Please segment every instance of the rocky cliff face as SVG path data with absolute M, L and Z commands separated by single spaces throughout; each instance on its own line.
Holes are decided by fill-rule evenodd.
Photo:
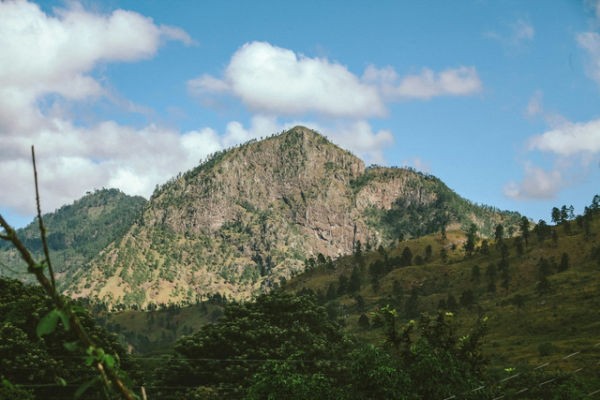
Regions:
M 437 179 L 406 169 L 375 168 L 366 170 L 361 160 L 329 142 L 325 137 L 304 127 L 296 127 L 280 135 L 257 141 L 217 154 L 196 168 L 172 180 L 155 191 L 141 216 L 121 239 L 113 242 L 74 276 L 67 293 L 74 296 L 89 296 L 109 303 L 143 307 L 151 303 L 172 303 L 193 302 L 207 295 L 218 293 L 238 299 L 248 298 L 257 293 L 272 288 L 278 280 L 304 268 L 304 259 L 320 254 L 332 257 L 351 252 L 356 241 L 387 244 L 401 234 L 409 236 L 439 229 L 439 223 L 474 221 L 481 225 L 506 219 L 499 213 L 490 210 L 490 216 L 478 222 L 477 217 L 466 218 L 450 206 L 455 202 L 476 208 L 449 190 Z

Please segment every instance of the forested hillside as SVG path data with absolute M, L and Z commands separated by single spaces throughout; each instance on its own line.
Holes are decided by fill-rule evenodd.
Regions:
M 139 216 L 146 201 L 141 197 L 128 196 L 116 189 L 102 189 L 90 193 L 70 205 L 66 205 L 52 213 L 43 214 L 43 219 L 47 229 L 47 241 L 60 288 L 67 289 L 71 283 L 70 276 L 76 271 L 80 269 L 110 243 L 120 238 L 129 228 L 135 219 Z M 0 241 L 0 275 L 24 280 L 28 279 L 24 262 L 20 258 L 9 242 Z M 35 220 L 24 228 L 17 230 L 17 234 L 34 255 L 39 258 L 43 252 L 38 223 Z
M 384 320 L 372 313 L 387 305 L 397 311 L 398 322 L 405 325 L 423 313 L 434 314 L 438 311 L 452 312 L 458 324 L 459 332 L 483 315 L 487 316 L 490 332 L 483 347 L 493 366 L 507 368 L 540 364 L 553 361 L 574 352 L 581 352 L 575 357 L 557 363 L 571 371 L 581 368 L 595 376 L 595 364 L 600 358 L 600 313 L 600 244 L 600 197 L 596 196 L 584 215 L 575 217 L 564 211 L 556 219 L 557 225 L 551 226 L 541 219 L 534 227 L 525 219 L 515 237 L 511 237 L 500 224 L 495 231 L 495 239 L 479 238 L 475 230 L 451 231 L 402 242 L 395 246 L 370 249 L 359 247 L 355 253 L 331 263 L 309 260 L 307 272 L 285 283 L 284 287 L 287 291 L 313 294 L 326 309 L 345 326 L 347 331 L 376 344 L 385 337 Z

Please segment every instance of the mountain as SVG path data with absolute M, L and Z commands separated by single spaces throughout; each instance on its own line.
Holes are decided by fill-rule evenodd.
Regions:
M 194 303 L 216 293 L 235 299 L 245 299 L 276 286 L 281 279 L 303 271 L 308 257 L 336 257 L 352 252 L 359 240 L 366 247 L 388 245 L 397 240 L 439 231 L 444 226 L 459 228 L 475 223 L 481 233 L 489 235 L 497 223 L 515 227 L 520 215 L 474 204 L 462 198 L 448 188 L 437 178 L 408 169 L 375 167 L 365 168 L 363 161 L 333 144 L 316 132 L 303 127 L 296 127 L 284 133 L 214 154 L 200 165 L 157 188 L 139 216 L 124 235 L 115 239 L 88 263 L 68 277 L 68 283 L 64 283 L 65 293 L 75 297 L 88 297 L 122 308 L 150 307 L 154 304 L 177 304 Z
M 70 205 L 66 205 L 55 211 L 41 216 L 47 229 L 47 240 L 58 284 L 61 289 L 70 284 L 69 274 L 82 267 L 101 251 L 105 247 L 125 234 L 141 211 L 146 200 L 140 196 L 133 197 L 125 194 L 116 189 L 104 189 L 90 192 L 85 196 Z M 14 277 L 26 281 L 30 278 L 26 272 L 26 266 L 10 243 L 0 240 L 0 272 L 2 276 Z M 17 235 L 38 259 L 42 258 L 43 251 L 38 222 L 35 220 L 25 227 L 17 230 Z

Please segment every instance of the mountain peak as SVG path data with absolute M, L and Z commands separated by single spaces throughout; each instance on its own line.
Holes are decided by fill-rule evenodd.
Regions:
M 174 178 L 155 192 L 127 233 L 112 242 L 84 267 L 71 277 L 68 294 L 94 298 L 112 305 L 121 304 L 128 307 L 162 303 L 192 303 L 214 293 L 226 294 L 228 298 L 243 299 L 275 287 L 280 280 L 304 269 L 306 259 L 320 255 L 335 257 L 352 252 L 357 242 L 374 246 L 387 245 L 404 237 L 413 237 L 437 231 L 441 225 L 453 222 L 463 224 L 474 221 L 487 230 L 506 217 L 492 210 L 483 210 L 461 198 L 436 179 L 406 169 L 394 168 L 365 168 L 363 161 L 332 143 L 322 134 L 303 126 L 295 126 L 287 131 L 216 153 L 194 169 Z

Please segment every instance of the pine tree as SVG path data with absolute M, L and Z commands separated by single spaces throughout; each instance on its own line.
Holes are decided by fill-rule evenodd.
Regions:
M 360 290 L 361 284 L 362 278 L 361 280 L 361 275 L 359 269 L 355 266 L 354 266 L 351 273 L 348 289 L 349 288 L 350 293 L 354 293 Z
M 560 264 L 557 271 L 562 272 L 568 269 L 569 267 L 569 257 L 567 253 L 565 252 L 563 252 Z

